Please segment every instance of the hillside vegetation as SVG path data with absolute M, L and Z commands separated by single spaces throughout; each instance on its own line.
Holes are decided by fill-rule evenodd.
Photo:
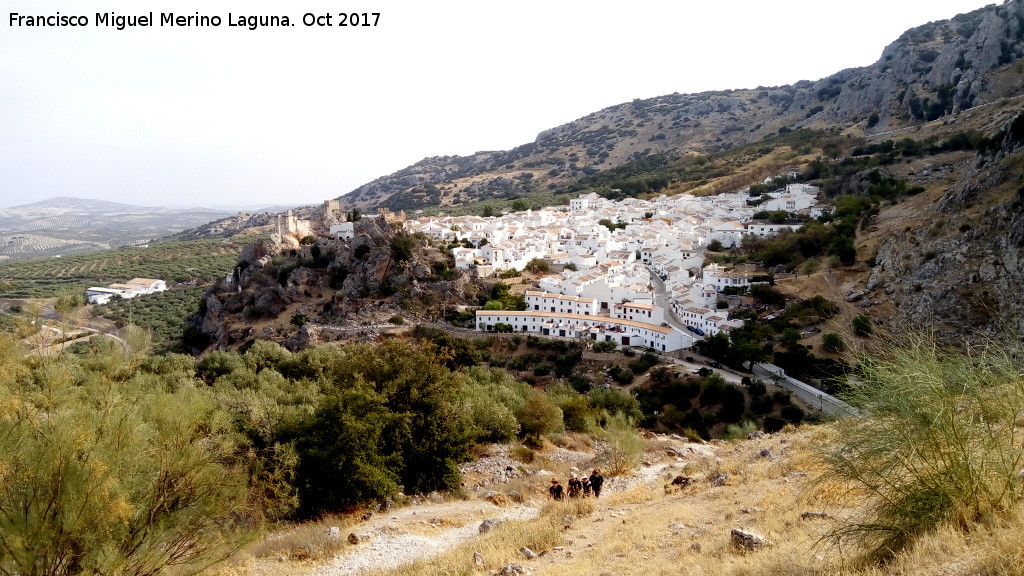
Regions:
M 865 417 L 707 445 L 679 445 L 679 437 L 648 437 L 641 474 L 596 500 L 545 503 L 544 488 L 552 469 L 558 478 L 566 471 L 557 450 L 545 449 L 535 455 L 542 463 L 519 465 L 518 481 L 483 481 L 477 494 L 496 491 L 472 508 L 516 507 L 513 491 L 544 509 L 536 520 L 502 522 L 494 530 L 444 552 L 401 567 L 368 572 L 398 576 L 495 572 L 516 563 L 537 574 L 672 575 L 684 565 L 689 572 L 713 575 L 836 574 L 1024 574 L 1018 534 L 1024 520 L 1024 484 L 1020 473 L 1024 459 L 1019 441 L 1024 394 L 1019 345 L 1012 343 L 963 352 L 938 346 L 931 338 L 918 337 L 889 343 L 859 360 L 864 387 L 853 398 Z M 330 521 L 344 530 L 386 540 L 385 534 L 423 533 L 423 539 L 468 522 L 445 506 L 421 504 L 412 515 L 387 514 L 391 526 L 374 532 L 360 524 L 359 513 Z M 225 574 L 335 573 L 331 565 L 267 562 L 243 554 Z M 285 529 L 274 540 L 300 546 L 301 533 Z M 335 548 L 344 556 L 364 554 L 362 542 Z M 730 534 L 738 529 L 754 536 L 739 544 Z M 521 550 L 524 546 L 540 556 L 532 558 Z M 416 517 L 431 519 L 427 528 Z

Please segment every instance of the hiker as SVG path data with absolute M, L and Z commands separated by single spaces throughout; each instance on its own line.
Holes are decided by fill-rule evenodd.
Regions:
M 571 476 L 568 482 L 568 498 L 576 498 L 581 495 L 582 485 L 581 481 L 575 476 Z
M 599 469 L 594 469 L 591 474 L 589 478 L 594 494 L 595 498 L 599 497 L 601 492 L 604 480 L 603 476 L 601 474 Z
M 559 483 L 557 479 L 552 479 L 551 484 L 549 488 L 549 495 L 555 500 L 563 500 L 563 487 Z
M 591 492 L 592 486 L 588 477 L 582 477 L 580 481 L 582 485 L 583 495 L 587 497 L 591 496 Z

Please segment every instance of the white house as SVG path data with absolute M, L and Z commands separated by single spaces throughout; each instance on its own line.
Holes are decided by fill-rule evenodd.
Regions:
M 343 222 L 331 226 L 329 230 L 330 234 L 341 240 L 346 240 L 354 238 L 354 223 L 350 222 Z
M 556 313 L 564 313 L 595 317 L 598 313 L 597 301 L 592 298 L 586 298 L 534 291 L 526 291 L 525 298 L 528 310 Z
M 756 274 L 752 266 L 739 266 L 733 269 L 727 269 L 716 263 L 711 263 L 703 269 L 703 285 L 714 287 L 717 292 L 722 292 L 726 287 L 740 288 L 749 287 L 753 278 Z
M 481 310 L 476 312 L 476 326 L 479 331 L 493 331 L 498 323 L 511 327 L 513 331 L 538 333 L 545 336 L 554 336 L 572 338 L 587 338 L 597 341 L 611 341 L 621 346 L 634 346 L 649 347 L 661 352 L 672 352 L 692 345 L 693 338 L 673 328 L 623 319 L 534 311 L 487 311 Z
M 664 322 L 664 309 L 647 303 L 631 302 L 621 302 L 613 305 L 611 312 L 612 317 L 616 318 L 632 320 L 654 324 L 660 324 Z
M 116 289 L 100 287 L 91 287 L 86 290 L 87 299 L 89 303 L 92 304 L 100 305 L 108 303 L 114 296 L 119 296 L 124 297 L 122 291 Z
M 575 211 L 582 211 L 595 209 L 602 198 L 597 193 L 592 193 L 585 195 L 581 194 L 578 198 L 570 199 L 570 210 Z
M 743 224 L 747 233 L 755 235 L 762 238 L 776 235 L 783 230 L 790 230 L 795 231 L 803 227 L 803 223 L 795 224 L 776 224 L 761 220 L 753 220 Z

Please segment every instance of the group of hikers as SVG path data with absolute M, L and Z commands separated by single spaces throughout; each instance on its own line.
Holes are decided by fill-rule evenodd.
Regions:
M 600 496 L 604 480 L 599 469 L 594 469 L 589 477 L 585 476 L 579 477 L 572 475 L 568 481 L 567 490 L 561 485 L 557 479 L 552 479 L 549 489 L 549 496 L 555 500 L 561 500 L 566 497 L 570 498 L 587 497 L 592 496 L 596 498 Z

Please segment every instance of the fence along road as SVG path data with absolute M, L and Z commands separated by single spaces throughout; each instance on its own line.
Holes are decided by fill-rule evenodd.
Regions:
M 809 405 L 817 408 L 827 415 L 837 417 L 859 416 L 859 412 L 853 407 L 841 400 L 807 384 L 786 375 L 785 370 L 772 364 L 755 364 L 752 371 L 757 375 L 769 378 L 774 383 L 786 389 Z

